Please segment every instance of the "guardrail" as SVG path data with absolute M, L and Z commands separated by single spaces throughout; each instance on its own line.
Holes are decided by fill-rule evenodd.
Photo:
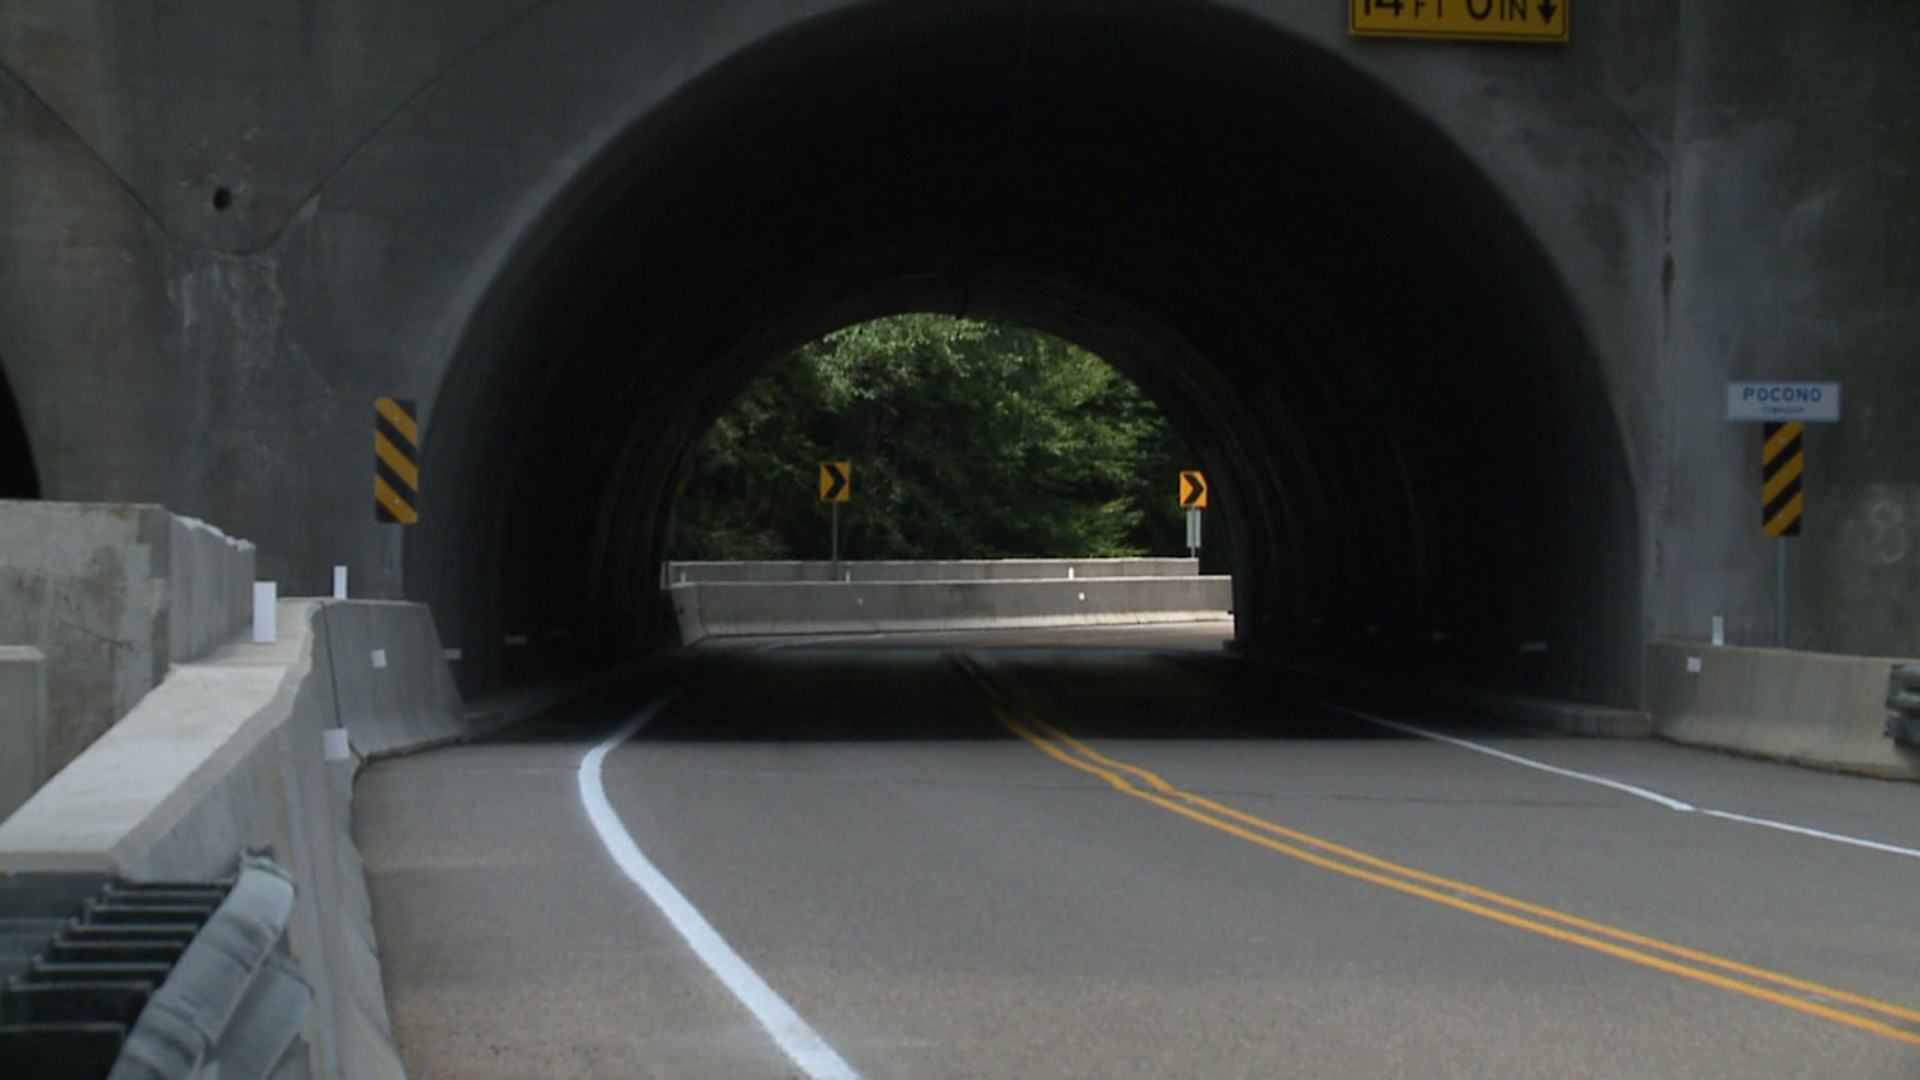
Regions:
M 238 877 L 230 882 L 145 884 L 111 880 L 78 904 L 78 914 L 61 924 L 17 977 L 0 988 L 0 1064 L 8 1075 L 95 1080 L 256 1080 L 307 1073 L 298 1038 L 316 994 L 288 952 L 287 931 L 294 904 L 294 883 L 267 858 L 244 857 Z
M 279 603 L 277 640 L 270 643 L 235 643 L 203 661 L 181 664 L 114 727 L 0 825 L 0 893 L 11 875 L 88 874 L 139 881 L 196 881 L 231 875 L 241 850 L 272 850 L 301 892 L 283 931 L 313 990 L 287 1074 L 324 1080 L 401 1080 L 406 1072 L 392 1044 L 364 878 L 349 821 L 351 779 L 362 758 L 460 737 L 467 725 L 427 610 L 407 604 L 290 600 Z M 271 959 L 258 968 L 279 995 L 298 993 Z M 221 1051 L 222 1077 L 243 1076 L 236 1052 Z M 0 1077 L 42 1075 L 14 1069 L 0 1057 Z M 267 1061 L 273 1046 L 243 1053 L 246 1061 Z
M 1887 703 L 1890 713 L 1886 725 L 1887 736 L 1903 744 L 1920 746 L 1920 664 L 1906 664 L 1894 667 L 1890 676 Z

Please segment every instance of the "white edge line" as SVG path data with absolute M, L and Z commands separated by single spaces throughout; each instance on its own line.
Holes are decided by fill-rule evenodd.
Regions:
M 1773 820 L 1696 806 L 1631 784 L 1555 766 L 1358 710 L 1335 705 L 1336 710 L 1361 720 L 1404 733 L 1440 742 L 1548 773 L 1617 790 L 1680 812 L 1696 812 L 1716 818 L 1907 857 L 1920 858 L 1920 850 Z
M 859 1076 L 724 939 L 682 893 L 645 856 L 609 803 L 601 777 L 601 765 L 610 752 L 638 732 L 667 702 L 662 702 L 638 715 L 585 755 L 578 769 L 579 788 L 585 811 L 606 849 L 623 873 L 650 899 L 713 974 L 749 1010 L 787 1057 L 811 1080 L 859 1080 Z
M 1690 804 L 1631 784 L 1555 766 L 1414 726 L 1356 710 L 1335 706 L 1338 710 L 1365 721 L 1405 733 L 1437 741 L 1541 771 L 1617 790 L 1680 812 L 1693 812 L 1696 808 Z
M 1881 852 L 1920 859 L 1920 850 L 1816 829 L 1783 822 L 1712 809 L 1701 809 L 1701 813 L 1726 820 L 1803 835 Z

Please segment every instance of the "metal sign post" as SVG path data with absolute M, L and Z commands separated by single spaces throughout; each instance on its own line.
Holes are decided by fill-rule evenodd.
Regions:
M 839 535 L 840 505 L 850 501 L 851 495 L 850 475 L 851 471 L 851 460 L 821 462 L 818 487 L 819 499 L 831 505 L 831 539 L 830 544 L 832 575 L 836 580 L 839 576 Z
M 1178 488 L 1178 504 L 1187 510 L 1187 544 L 1191 558 L 1197 558 L 1202 544 L 1202 513 L 1209 503 L 1209 490 L 1204 474 L 1197 470 L 1184 470 L 1179 473 Z

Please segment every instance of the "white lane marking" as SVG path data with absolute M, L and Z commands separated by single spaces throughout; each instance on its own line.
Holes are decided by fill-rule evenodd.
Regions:
M 1702 808 L 1700 812 L 1706 815 L 1746 824 L 1788 832 L 1892 854 L 1920 859 L 1920 850 L 1821 830 L 1798 825 L 1724 811 Z
M 860 1080 L 859 1074 L 826 1043 L 766 981 L 744 961 L 691 903 L 644 855 L 608 801 L 601 777 L 602 762 L 613 749 L 634 735 L 665 703 L 640 714 L 586 754 L 578 769 L 579 790 L 586 813 L 608 852 L 625 875 L 645 893 L 708 968 L 751 1013 L 790 1060 L 811 1080 Z
M 1493 757 L 1515 764 L 1560 776 L 1617 790 L 1679 812 L 1695 812 L 1721 819 L 1911 858 L 1920 858 L 1920 850 L 1779 821 L 1697 806 L 1632 784 L 1556 766 L 1408 724 L 1352 709 L 1332 706 L 1338 711 L 1373 724 Z
M 1408 734 L 1437 741 L 1541 771 L 1617 790 L 1679 812 L 1689 812 L 1697 809 L 1691 804 L 1627 783 L 1552 765 L 1411 725 L 1356 710 L 1338 709 L 1362 720 Z

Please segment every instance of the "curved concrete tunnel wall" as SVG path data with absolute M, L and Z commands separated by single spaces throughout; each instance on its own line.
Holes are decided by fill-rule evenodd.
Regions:
M 427 522 L 408 537 L 407 583 L 467 645 L 469 679 L 511 676 L 559 651 L 575 661 L 644 648 L 670 494 L 703 428 L 758 368 L 792 346 L 854 320 L 902 310 L 935 310 L 1027 321 L 1104 355 L 1159 399 L 1212 472 L 1235 554 L 1239 635 L 1249 649 L 1434 670 L 1594 700 L 1631 703 L 1638 695 L 1640 540 L 1633 479 L 1603 372 L 1555 266 L 1490 180 L 1425 120 L 1342 60 L 1256 19 L 1189 4 L 936 5 L 873 4 L 776 34 L 714 67 L 631 125 L 544 213 L 471 321 L 433 410 L 425 452 Z M 523 653 L 494 645 L 510 635 L 531 640 Z

